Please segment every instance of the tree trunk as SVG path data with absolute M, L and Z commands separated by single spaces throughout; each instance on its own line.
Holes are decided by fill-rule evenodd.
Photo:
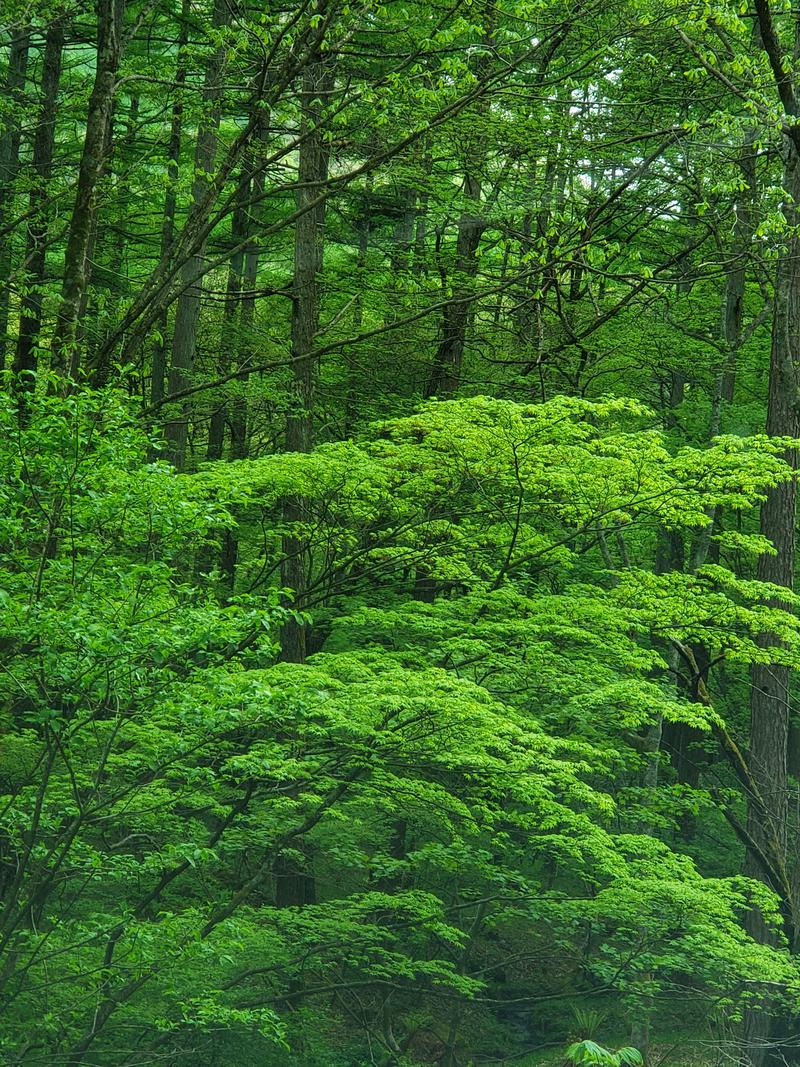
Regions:
M 390 267 L 392 279 L 399 273 L 408 269 L 411 249 L 414 241 L 415 220 L 417 216 L 416 207 L 417 194 L 414 188 L 404 188 L 400 191 L 399 204 L 399 213 L 393 235 L 393 242 L 390 257 Z
M 450 397 L 456 392 L 460 384 L 462 362 L 474 282 L 478 267 L 477 250 L 485 225 L 479 215 L 481 188 L 480 179 L 469 174 L 465 181 L 465 192 L 472 206 L 462 213 L 458 223 L 454 275 L 451 299 L 444 305 L 440 339 L 431 369 L 425 392 L 426 397 Z
M 183 94 L 187 73 L 185 50 L 188 43 L 188 30 L 190 10 L 190 0 L 182 0 L 179 37 L 177 43 L 177 63 L 175 77 L 175 99 L 173 104 L 167 155 L 167 186 L 165 194 L 160 246 L 160 262 L 169 262 L 170 251 L 174 237 L 177 202 L 177 192 L 184 111 Z M 157 411 L 164 396 L 167 365 L 167 336 L 168 322 L 167 313 L 163 310 L 159 323 L 158 337 L 153 351 L 150 399 L 152 408 Z
M 736 373 L 736 357 L 741 344 L 746 272 L 754 227 L 754 207 L 757 189 L 756 158 L 756 127 L 750 127 L 746 132 L 739 161 L 742 178 L 746 185 L 736 203 L 736 218 L 732 251 L 733 264 L 726 277 L 726 289 L 722 320 L 722 335 L 727 347 L 726 359 L 721 371 L 719 390 L 722 403 L 733 402 Z
M 255 314 L 255 291 L 257 282 L 260 250 L 254 236 L 257 207 L 264 192 L 264 173 L 259 164 L 258 150 L 267 140 L 269 122 L 267 112 L 262 110 L 253 150 L 248 155 L 247 167 L 251 176 L 249 190 L 243 208 L 243 230 L 251 238 L 244 248 L 238 319 L 234 341 L 238 368 L 243 369 L 253 360 L 253 333 Z M 247 375 L 243 375 L 238 381 L 235 394 L 230 403 L 228 411 L 230 434 L 230 459 L 234 461 L 246 458 L 248 454 L 248 434 Z M 224 581 L 230 590 L 234 589 L 239 546 L 235 530 L 227 529 L 223 535 L 220 564 Z
M 413 261 L 413 271 L 416 276 L 423 277 L 427 274 L 427 259 L 426 248 L 428 229 L 428 216 L 430 196 L 429 189 L 429 181 L 433 165 L 432 157 L 427 145 L 423 145 L 422 174 L 417 202 L 415 222 Z
M 0 141 L 0 223 L 13 214 L 14 186 L 19 169 L 19 152 L 21 140 L 20 110 L 23 106 L 30 36 L 30 31 L 27 27 L 14 33 L 10 46 L 8 71 L 5 90 L 8 99 L 15 109 Z M 11 273 L 11 235 L 0 236 L 0 278 L 4 282 L 0 291 L 0 370 L 4 370 L 8 338 L 7 333 L 8 323 L 10 288 L 7 283 Z
M 236 351 L 237 317 L 243 283 L 244 261 L 244 249 L 240 248 L 232 255 L 229 265 L 217 364 L 217 374 L 222 377 L 231 370 L 230 353 Z M 221 459 L 223 454 L 227 408 L 224 394 L 215 402 L 210 415 L 206 458 L 210 461 Z M 235 246 L 240 243 L 245 234 L 245 216 L 246 206 L 240 201 L 248 198 L 249 178 L 246 178 L 241 197 L 232 218 L 231 239 Z
M 751 702 L 750 771 L 760 794 L 760 801 L 749 797 L 747 826 L 750 837 L 764 852 L 782 862 L 786 859 L 788 816 L 789 670 L 785 667 L 770 663 L 753 665 L 751 672 Z M 798 414 L 798 377 L 800 369 L 800 242 L 796 232 L 800 217 L 800 154 L 790 138 L 785 138 L 784 187 L 790 200 L 783 206 L 792 233 L 787 236 L 787 248 L 779 260 L 776 272 L 768 398 L 767 431 L 770 435 L 797 436 L 800 429 Z M 761 554 L 758 567 L 758 579 L 789 588 L 793 587 L 797 493 L 795 479 L 772 488 L 762 506 L 760 530 L 777 549 L 777 555 Z M 746 1014 L 746 1032 L 750 1058 L 754 1064 L 784 1063 L 780 1040 L 785 1028 L 785 1020 L 776 1019 L 755 1008 Z M 744 873 L 765 882 L 781 895 L 785 929 L 792 951 L 797 950 L 796 905 L 762 865 L 755 851 L 748 852 Z M 748 930 L 758 941 L 767 942 L 771 939 L 759 912 L 755 911 L 748 916 Z M 785 457 L 796 469 L 797 453 L 792 449 Z
M 488 113 L 488 100 L 483 98 L 478 108 L 476 141 L 466 148 L 464 170 L 464 189 L 466 203 L 458 222 L 456 249 L 451 298 L 443 308 L 440 340 L 433 361 L 425 390 L 425 397 L 448 397 L 453 395 L 460 386 L 463 356 L 467 331 L 473 308 L 474 281 L 478 270 L 477 248 L 486 225 L 481 216 L 481 171 L 486 155 L 487 146 L 485 136 L 481 128 L 481 119 Z M 494 0 L 484 0 L 481 6 L 484 23 L 483 47 L 478 54 L 473 66 L 476 76 L 485 77 L 495 54 L 493 48 L 496 13 Z
M 33 181 L 29 197 L 30 218 L 23 275 L 25 288 L 20 302 L 20 316 L 19 331 L 13 368 L 16 373 L 21 374 L 20 387 L 24 392 L 32 390 L 34 383 L 33 375 L 38 367 L 38 349 L 42 323 L 48 218 L 45 202 L 52 166 L 55 137 L 55 125 L 64 41 L 64 21 L 60 19 L 50 24 L 46 34 L 42 68 L 42 102 L 34 139 L 32 162 Z
M 325 205 L 325 201 L 300 216 L 295 225 L 294 270 L 291 334 L 292 377 L 289 412 L 286 425 L 286 450 L 292 452 L 309 452 L 313 444 L 313 412 L 315 377 L 312 353 L 319 320 L 319 276 L 323 262 Z M 297 207 L 301 209 L 316 198 L 327 177 L 329 156 L 322 126 L 324 100 L 332 88 L 332 78 L 326 63 L 318 60 L 308 65 L 304 73 L 301 100 L 302 117 L 301 132 L 306 134 L 299 151 Z M 306 553 L 302 538 L 289 533 L 284 539 L 283 550 L 282 585 L 292 590 L 294 609 L 302 609 L 306 580 Z M 306 633 L 303 624 L 293 619 L 284 624 L 281 634 L 281 657 L 288 662 L 304 662 L 306 655 Z M 284 506 L 284 521 L 290 525 L 302 522 L 306 511 L 305 501 L 298 496 L 287 500 Z
M 181 277 L 185 287 L 177 302 L 168 385 L 168 393 L 175 393 L 189 387 L 191 373 L 194 367 L 202 285 L 202 280 L 196 280 L 196 276 L 201 269 L 204 251 L 202 247 L 186 259 L 181 268 Z M 216 155 L 223 89 L 226 49 L 224 45 L 216 48 L 207 65 L 203 93 L 203 111 L 198 130 L 194 156 L 194 179 L 192 189 L 192 202 L 195 207 L 204 200 L 207 189 L 208 175 L 212 172 Z M 183 468 L 188 432 L 189 407 L 182 404 L 182 410 L 165 424 L 166 455 L 177 469 Z M 213 28 L 218 30 L 229 25 L 231 18 L 231 4 L 224 0 L 215 0 L 212 21 Z
M 115 89 L 116 74 L 120 60 L 122 24 L 125 0 L 97 0 L 96 72 L 88 107 L 84 140 L 79 168 L 75 202 L 71 216 L 64 265 L 61 299 L 51 349 L 51 366 L 76 378 L 80 365 L 80 356 L 76 343 L 76 329 L 90 274 L 89 251 L 95 222 L 97 189 L 110 145 L 111 118 Z
M 738 352 L 743 340 L 743 317 L 746 274 L 755 222 L 754 204 L 756 193 L 755 143 L 756 131 L 751 126 L 745 134 L 739 164 L 746 187 L 736 201 L 736 219 L 731 250 L 731 265 L 726 274 L 725 287 L 721 310 L 720 335 L 722 359 L 714 381 L 708 434 L 710 442 L 720 433 L 723 408 L 733 402 Z M 720 508 L 714 508 L 707 511 L 709 522 L 695 537 L 690 556 L 690 569 L 694 571 L 705 563 L 711 544 L 711 537 L 720 515 Z

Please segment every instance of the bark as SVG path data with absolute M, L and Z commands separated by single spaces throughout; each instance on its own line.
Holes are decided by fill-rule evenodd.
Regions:
M 469 174 L 465 180 L 465 192 L 470 206 L 463 211 L 459 219 L 458 226 L 452 296 L 443 309 L 441 335 L 425 390 L 426 397 L 451 397 L 460 385 L 462 364 L 473 289 L 478 267 L 477 250 L 485 225 L 479 214 L 480 208 L 481 183 L 479 177 Z
M 19 331 L 13 367 L 15 372 L 22 375 L 20 386 L 22 390 L 31 390 L 34 384 L 33 377 L 38 365 L 38 345 L 42 326 L 43 300 L 42 288 L 45 278 L 48 215 L 45 205 L 48 183 L 51 176 L 55 138 L 55 125 L 64 41 L 64 22 L 59 19 L 49 25 L 46 35 L 42 67 L 42 102 L 34 140 L 31 166 L 33 178 L 29 199 L 30 217 L 23 274 L 24 288 L 20 303 Z
M 756 129 L 752 127 L 746 132 L 739 162 L 742 177 L 747 187 L 737 199 L 736 214 L 732 252 L 732 267 L 726 276 L 726 288 L 722 319 L 722 336 L 727 348 L 726 358 L 722 369 L 719 390 L 722 402 L 729 403 L 733 402 L 736 373 L 736 358 L 742 339 L 743 310 L 745 290 L 746 270 L 754 227 L 754 209 L 757 187 L 756 162 Z
M 174 238 L 177 203 L 177 186 L 182 138 L 184 104 L 183 93 L 187 75 L 185 52 L 188 41 L 188 30 L 190 10 L 190 0 L 182 0 L 179 37 L 177 42 L 178 56 L 175 77 L 176 96 L 173 104 L 167 153 L 167 188 L 165 193 L 160 248 L 160 261 L 167 264 L 170 260 L 170 252 Z M 164 309 L 159 322 L 158 337 L 153 351 L 150 399 L 152 408 L 157 410 L 164 397 L 167 365 L 167 313 Z
M 786 862 L 789 812 L 788 753 L 790 717 L 789 672 L 783 665 L 755 664 L 751 671 L 751 699 L 750 772 L 761 795 L 761 803 L 749 798 L 747 831 L 759 849 Z M 776 272 L 768 400 L 767 431 L 770 435 L 799 435 L 798 400 L 800 337 L 800 239 L 795 235 L 800 216 L 795 205 L 800 204 L 800 154 L 788 137 L 785 142 L 784 186 L 790 198 L 784 209 L 790 226 L 795 228 L 779 261 Z M 758 579 L 792 588 L 794 573 L 797 499 L 796 480 L 771 488 L 761 510 L 761 533 L 773 542 L 777 555 L 762 554 L 758 568 Z M 749 1056 L 754 1064 L 784 1063 L 781 1042 L 788 1021 L 769 1016 L 765 1011 L 756 1009 L 747 1012 L 746 1029 Z M 767 883 L 780 894 L 785 930 L 792 950 L 797 951 L 797 902 L 772 880 L 770 873 L 764 869 L 756 850 L 749 850 L 744 872 Z M 758 941 L 767 942 L 772 938 L 756 910 L 748 916 L 748 930 Z M 796 469 L 797 454 L 793 449 L 785 457 Z
M 427 274 L 427 259 L 426 248 L 428 229 L 428 216 L 430 196 L 428 186 L 429 179 L 432 169 L 432 158 L 429 151 L 425 149 L 423 157 L 423 178 L 417 202 L 414 238 L 413 270 L 415 275 L 423 277 Z
M 414 188 L 403 188 L 400 193 L 399 201 L 399 211 L 393 235 L 393 243 L 390 258 L 390 265 L 392 276 L 408 268 L 411 248 L 413 244 L 415 227 L 417 194 Z
M 168 385 L 169 393 L 175 393 L 188 387 L 194 366 L 200 310 L 202 279 L 197 277 L 201 273 L 204 254 L 204 243 L 184 260 L 181 270 L 181 278 L 186 287 L 177 302 Z M 220 46 L 213 53 L 206 68 L 202 98 L 203 110 L 200 120 L 195 148 L 191 214 L 206 199 L 210 174 L 213 170 L 217 149 L 222 100 L 226 50 L 225 46 Z M 188 433 L 189 407 L 184 407 L 166 423 L 165 430 L 167 458 L 179 469 L 183 467 Z M 216 30 L 230 25 L 232 5 L 225 0 L 215 0 L 212 21 L 213 26 Z
M 290 400 L 291 407 L 286 426 L 286 450 L 292 452 L 309 452 L 313 446 L 313 411 L 315 384 L 315 370 L 312 354 L 319 323 L 320 301 L 319 279 L 323 264 L 326 205 L 324 201 L 299 217 L 295 225 L 291 336 L 292 378 Z M 299 150 L 297 205 L 300 209 L 317 197 L 328 176 L 329 152 L 324 136 L 324 105 L 334 85 L 329 65 L 319 58 L 304 71 L 300 101 L 301 111 L 301 133 L 308 133 Z M 276 906 L 301 906 L 316 902 L 316 887 L 311 856 L 302 842 L 303 862 L 281 854 L 276 865 Z M 302 611 L 307 577 L 307 552 L 303 538 L 293 533 L 283 537 L 282 585 L 292 590 L 292 607 Z M 307 627 L 292 618 L 282 627 L 280 636 L 281 658 L 288 662 L 304 663 L 308 650 Z M 300 496 L 287 499 L 284 506 L 284 520 L 288 526 L 304 521 L 308 505 Z
M 781 845 L 786 847 L 787 795 L 786 762 L 789 714 L 787 669 L 774 664 L 756 664 L 752 670 L 751 730 L 750 754 L 752 774 L 764 792 L 773 831 Z M 768 400 L 767 434 L 797 436 L 800 431 L 798 400 L 800 333 L 800 239 L 792 237 L 777 267 Z M 771 540 L 777 550 L 777 555 L 764 554 L 759 558 L 758 579 L 791 588 L 793 584 L 795 551 L 796 484 L 793 479 L 770 490 L 761 510 L 761 533 Z M 788 191 L 800 204 L 800 155 L 788 146 L 784 180 Z M 750 827 L 757 840 L 765 833 L 755 812 L 750 813 Z M 797 453 L 793 449 L 785 456 L 793 467 L 797 468 Z M 787 206 L 786 213 L 795 216 L 798 212 Z M 797 226 L 800 219 L 793 218 L 790 225 Z
M 229 266 L 217 365 L 217 373 L 221 377 L 230 370 L 230 353 L 235 351 L 235 340 L 237 329 L 237 318 L 243 282 L 244 260 L 244 248 L 239 248 L 232 256 Z M 227 409 L 227 405 L 223 394 L 212 410 L 210 418 L 207 451 L 206 458 L 210 461 L 221 459 L 223 454 Z M 231 237 L 234 244 L 238 244 L 245 231 L 245 205 L 240 201 L 232 219 Z M 242 187 L 242 199 L 247 199 L 249 182 Z
M 745 135 L 739 162 L 740 168 L 746 187 L 736 201 L 736 219 L 731 250 L 731 264 L 726 274 L 725 287 L 721 310 L 720 335 L 721 362 L 714 382 L 708 436 L 711 441 L 720 433 L 723 409 L 733 401 L 738 353 L 743 341 L 743 319 L 746 273 L 754 227 L 756 184 L 755 128 L 750 128 Z M 691 549 L 690 568 L 693 572 L 705 563 L 711 546 L 711 537 L 719 518 L 720 508 L 708 509 L 709 523 L 698 532 Z
M 234 340 L 238 368 L 246 368 L 253 360 L 253 331 L 255 316 L 255 294 L 258 272 L 260 249 L 255 237 L 257 208 L 264 190 L 264 174 L 259 165 L 258 148 L 266 142 L 268 131 L 268 113 L 262 109 L 256 139 L 256 147 L 248 156 L 248 166 L 251 172 L 250 202 L 243 206 L 243 229 L 251 237 L 243 251 L 243 263 L 237 329 Z M 248 454 L 248 427 L 247 374 L 239 379 L 237 390 L 229 405 L 228 417 L 230 432 L 230 459 L 234 461 L 246 458 Z M 234 589 L 238 550 L 238 541 L 235 530 L 227 529 L 223 535 L 220 563 L 223 579 L 230 590 Z
M 371 233 L 371 221 L 370 194 L 372 190 L 372 176 L 369 176 L 366 183 L 365 196 L 356 221 L 356 228 L 358 236 L 355 278 L 356 289 L 353 302 L 353 315 L 352 324 L 354 333 L 358 332 L 363 324 L 363 292 L 366 282 L 366 265 Z M 347 419 L 348 426 L 351 421 Z
M 324 201 L 297 219 L 295 226 L 293 299 L 291 328 L 292 390 L 293 407 L 287 419 L 286 434 L 287 451 L 308 452 L 312 446 L 312 417 L 315 377 L 311 356 L 319 320 L 319 275 L 322 267 L 325 208 Z M 328 153 L 322 129 L 318 128 L 317 132 L 305 137 L 299 152 L 297 207 L 301 209 L 317 198 L 327 178 L 328 168 Z M 323 97 L 331 91 L 331 79 L 325 65 L 318 61 L 309 66 L 304 74 L 301 101 L 303 116 L 301 134 L 322 123 L 321 106 Z
M 20 114 L 16 109 L 0 140 L 0 224 L 13 214 L 14 185 L 19 169 L 19 153 L 21 138 Z M 5 90 L 8 100 L 17 109 L 23 105 L 30 37 L 30 30 L 25 27 L 12 35 L 9 54 L 9 64 Z M 0 239 L 0 278 L 4 283 L 0 292 L 0 370 L 4 369 L 8 339 L 8 323 L 10 287 L 7 283 L 11 273 L 11 234 Z
M 477 133 L 475 143 L 467 147 L 464 168 L 464 184 L 465 204 L 458 222 L 455 260 L 452 284 L 452 298 L 443 308 L 440 338 L 425 389 L 425 397 L 451 397 L 460 387 L 462 365 L 467 329 L 472 317 L 474 284 L 478 269 L 477 249 L 486 225 L 482 217 L 482 199 L 481 174 L 488 146 L 481 124 L 488 113 L 488 99 L 482 98 L 477 110 Z M 484 0 L 482 11 L 484 24 L 483 45 L 474 64 L 474 69 L 478 78 L 486 78 L 492 65 L 496 12 L 493 0 Z
M 80 365 L 80 354 L 75 338 L 80 310 L 85 296 L 90 274 L 89 250 L 96 218 L 96 203 L 98 186 L 110 145 L 111 117 L 115 91 L 116 73 L 120 62 L 122 24 L 125 0 L 97 0 L 97 34 L 95 79 L 89 101 L 84 140 L 78 174 L 76 196 L 71 216 L 64 264 L 62 290 L 54 335 L 51 344 L 51 366 L 76 378 Z
M 294 273 L 292 301 L 290 409 L 286 425 L 286 450 L 290 452 L 309 452 L 313 445 L 313 415 L 315 371 L 312 353 L 319 320 L 319 277 L 323 261 L 325 205 L 323 201 L 297 219 L 295 226 Z M 312 131 L 302 142 L 299 153 L 297 206 L 299 210 L 317 198 L 328 174 L 329 153 L 324 137 L 322 109 L 324 100 L 332 88 L 332 79 L 327 64 L 319 59 L 305 69 L 301 96 L 302 122 L 301 133 Z M 301 610 L 306 582 L 306 552 L 302 539 L 293 534 L 285 536 L 283 549 L 282 584 L 293 591 L 293 607 Z M 305 627 L 297 620 L 289 620 L 281 631 L 281 656 L 288 662 L 304 662 L 307 653 Z M 307 507 L 301 497 L 287 499 L 284 509 L 284 521 L 291 526 L 303 521 Z
M 258 274 L 260 247 L 255 237 L 256 221 L 254 214 L 255 208 L 249 206 L 247 214 L 247 225 L 250 239 L 244 250 L 243 294 L 241 300 L 238 330 L 238 343 L 237 348 L 239 368 L 246 368 L 253 360 L 253 331 L 255 319 L 255 291 Z M 236 460 L 246 458 L 248 450 L 247 418 L 248 414 L 246 393 L 247 375 L 240 377 L 240 389 L 232 404 L 230 422 L 231 446 L 231 459 Z M 264 191 L 264 173 L 256 167 L 252 182 L 252 197 L 257 204 Z M 264 117 L 260 139 L 265 141 L 267 124 Z

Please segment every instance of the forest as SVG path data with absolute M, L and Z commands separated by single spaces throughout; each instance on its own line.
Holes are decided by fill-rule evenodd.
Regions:
M 798 1067 L 800 1050 L 800 595 L 794 591 L 800 408 L 800 9 L 776 0 L 0 0 L 0 1064 L 21 1067 Z

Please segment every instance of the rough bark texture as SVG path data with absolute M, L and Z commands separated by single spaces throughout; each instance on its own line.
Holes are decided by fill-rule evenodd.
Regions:
M 183 261 L 181 276 L 185 288 L 177 302 L 168 384 L 168 393 L 176 393 L 188 387 L 195 359 L 202 284 L 202 280 L 196 280 L 203 262 L 203 246 Z M 192 201 L 195 206 L 205 201 L 208 187 L 208 176 L 213 170 L 217 150 L 226 48 L 218 47 L 210 58 L 206 69 L 203 96 L 204 108 L 198 131 L 194 157 L 194 180 L 192 190 Z M 185 408 L 166 422 L 167 458 L 179 469 L 183 467 L 187 440 L 189 411 Z M 214 0 L 213 25 L 216 30 L 230 24 L 232 6 L 224 0 Z
M 453 395 L 459 387 L 461 376 L 461 369 L 472 300 L 473 285 L 478 266 L 477 249 L 486 224 L 480 219 L 479 209 L 481 190 L 480 179 L 473 175 L 468 175 L 465 180 L 465 192 L 471 206 L 462 213 L 458 223 L 455 266 L 451 298 L 444 307 L 440 339 L 431 369 L 425 392 L 428 397 L 445 397 Z
M 779 841 L 785 848 L 787 793 L 786 768 L 786 746 L 788 734 L 788 671 L 781 666 L 757 664 L 752 669 L 752 728 L 750 748 L 751 769 L 762 790 Z M 800 240 L 794 237 L 779 264 L 777 272 L 768 400 L 767 432 L 771 435 L 797 436 L 800 429 L 798 414 L 798 346 L 800 342 Z M 795 549 L 796 484 L 791 480 L 771 489 L 761 509 L 761 533 L 772 541 L 777 551 L 777 555 L 763 554 L 759 559 L 758 575 L 761 580 L 788 587 L 793 585 Z M 792 150 L 787 167 L 786 182 L 795 197 L 800 197 L 800 157 Z M 791 450 L 786 457 L 793 467 L 797 466 L 797 453 Z M 760 832 L 757 818 L 751 816 L 754 831 Z
M 464 162 L 464 186 L 465 204 L 458 221 L 455 263 L 451 286 L 451 298 L 443 308 L 440 340 L 431 367 L 425 390 L 426 397 L 450 397 L 459 389 L 467 331 L 474 312 L 474 284 L 478 269 L 477 250 L 486 225 L 482 217 L 482 192 L 481 175 L 488 145 L 481 129 L 481 120 L 488 108 L 488 100 L 482 99 L 478 107 L 475 143 L 466 146 Z M 488 74 L 492 61 L 496 12 L 493 0 L 484 0 L 481 6 L 484 25 L 484 48 L 478 53 L 474 63 L 475 75 L 481 78 Z M 447 288 L 448 280 L 443 275 L 443 284 Z
M 789 671 L 773 663 L 752 666 L 750 770 L 761 798 L 750 798 L 748 814 L 748 833 L 755 843 L 768 855 L 785 864 L 787 857 L 787 834 L 789 810 L 788 778 L 789 704 Z M 795 235 L 777 264 L 768 400 L 767 432 L 772 435 L 797 436 L 800 429 L 798 414 L 798 383 L 800 376 L 800 241 Z M 773 542 L 778 554 L 759 557 L 758 579 L 791 588 L 793 584 L 797 495 L 795 480 L 773 487 L 761 509 L 761 533 Z M 784 1063 L 781 1041 L 787 1021 L 773 1018 L 756 1009 L 748 1013 L 746 1024 L 749 1057 L 754 1064 Z M 781 895 L 785 928 L 792 950 L 797 949 L 796 906 L 753 851 L 747 855 L 745 873 L 766 882 Z M 787 138 L 785 144 L 784 184 L 795 204 L 800 203 L 800 158 L 796 146 Z M 771 938 L 758 911 L 750 914 L 748 923 L 751 934 L 765 942 Z M 787 204 L 785 209 L 790 226 L 798 226 L 797 211 Z M 791 450 L 785 458 L 796 468 L 798 454 Z
M 21 115 L 15 114 L 0 138 L 0 224 L 13 213 L 14 184 L 19 170 L 19 154 L 21 139 Z M 23 103 L 30 39 L 29 29 L 25 28 L 14 33 L 11 40 L 5 91 L 8 101 L 19 109 Z M 6 283 L 0 289 L 0 370 L 4 369 L 8 340 L 7 335 L 10 287 Z M 0 239 L 0 278 L 7 282 L 11 273 L 10 233 Z
M 97 189 L 110 145 L 111 118 L 115 89 L 116 74 L 119 64 L 124 0 L 97 0 L 97 21 L 96 72 L 88 107 L 84 140 L 79 169 L 75 201 L 71 216 L 64 265 L 62 289 L 55 330 L 51 344 L 51 364 L 57 371 L 68 371 L 73 378 L 78 372 L 80 359 L 75 337 L 80 309 L 85 296 L 90 274 L 89 253 L 95 221 Z
M 286 425 L 286 450 L 292 452 L 309 452 L 313 444 L 313 414 L 315 370 L 312 354 L 319 321 L 319 276 L 323 261 L 325 206 L 323 202 L 298 217 L 295 227 L 293 299 L 291 330 L 291 362 L 292 376 L 289 412 Z M 310 64 L 304 73 L 301 97 L 303 139 L 299 153 L 297 207 L 301 209 L 316 198 L 327 177 L 329 154 L 321 124 L 323 101 L 332 89 L 331 74 L 326 64 L 319 60 Z M 301 538 L 288 534 L 284 539 L 283 551 L 282 584 L 293 591 L 294 608 L 302 608 L 307 565 L 305 548 Z M 297 620 L 290 620 L 281 629 L 281 656 L 288 662 L 304 662 L 306 655 L 306 629 Z M 286 500 L 283 517 L 288 525 L 302 522 L 305 514 L 305 504 L 301 497 Z
M 745 135 L 739 161 L 742 178 L 746 185 L 736 203 L 736 216 L 732 252 L 732 264 L 727 276 L 722 318 L 722 336 L 727 348 L 726 357 L 722 370 L 719 392 L 722 402 L 729 403 L 733 402 L 736 373 L 736 358 L 742 339 L 742 333 L 746 270 L 754 226 L 754 206 L 757 189 L 756 160 L 756 129 L 751 127 Z
M 182 138 L 184 105 L 182 92 L 186 82 L 187 70 L 185 51 L 187 45 L 190 9 L 190 0 L 182 0 L 180 31 L 177 43 L 178 57 L 175 76 L 176 96 L 173 104 L 167 153 L 167 177 L 168 183 L 165 195 L 160 247 L 161 262 L 168 263 L 171 257 L 171 249 L 174 237 L 177 203 L 177 186 Z M 164 398 L 167 364 L 167 313 L 164 309 L 159 322 L 158 337 L 153 351 L 151 385 L 151 406 L 156 410 Z
M 37 124 L 31 164 L 33 179 L 29 200 L 30 220 L 28 230 L 23 278 L 25 287 L 21 298 L 19 331 L 13 369 L 24 376 L 20 384 L 23 390 L 32 389 L 33 381 L 29 372 L 35 372 L 38 364 L 38 346 L 42 323 L 43 300 L 42 289 L 45 275 L 48 216 L 45 203 L 52 167 L 55 132 L 55 124 L 64 42 L 64 21 L 59 19 L 49 26 L 46 34 L 42 67 L 42 102 Z

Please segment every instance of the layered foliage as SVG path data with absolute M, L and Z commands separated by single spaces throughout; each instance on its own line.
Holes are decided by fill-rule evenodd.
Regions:
M 716 653 L 747 661 L 759 632 L 781 630 L 788 654 L 797 644 L 794 616 L 756 606 L 766 591 L 719 564 L 682 583 L 632 566 L 619 582 L 601 564 L 596 545 L 608 524 L 624 525 L 633 552 L 645 554 L 657 526 L 693 527 L 709 502 L 745 511 L 789 471 L 769 439 L 722 440 L 710 450 L 670 453 L 639 404 L 561 400 L 523 407 L 482 398 L 426 406 L 410 417 L 376 425 L 355 442 L 180 474 L 161 462 L 142 465 L 148 443 L 123 397 L 84 391 L 66 401 L 42 395 L 21 430 L 11 404 L 4 429 L 5 525 L 3 812 L 5 1047 L 11 1061 L 71 1055 L 76 1062 L 136 1062 L 152 1047 L 211 1063 L 234 1048 L 239 1062 L 347 1062 L 365 1055 L 365 1034 L 385 1058 L 416 1062 L 463 1017 L 456 1041 L 492 1052 L 508 1005 L 614 994 L 634 1012 L 648 1013 L 660 991 L 724 1001 L 735 1013 L 750 990 L 775 984 L 794 989 L 794 968 L 779 948 L 758 945 L 743 932 L 741 916 L 756 900 L 767 915 L 776 913 L 764 887 L 736 876 L 710 877 L 656 836 L 683 810 L 678 796 L 643 783 L 642 734 L 662 719 L 709 731 L 715 712 L 672 695 L 662 679 L 664 640 L 704 640 Z M 210 545 L 234 524 L 267 530 L 281 497 L 300 491 L 311 503 L 305 521 L 330 636 L 306 664 L 275 663 L 277 635 L 288 611 L 264 590 L 220 595 L 219 574 L 205 565 Z M 418 569 L 448 590 L 430 603 L 414 598 Z M 270 542 L 241 562 L 242 574 L 271 563 Z
M 95 0 L 8 2 L 0 37 L 0 899 L 0 1059 L 10 1064 L 460 1067 L 505 1063 L 623 1065 L 733 1061 L 768 1067 L 790 1063 L 800 1009 L 799 720 L 793 707 L 800 643 L 794 576 L 800 332 L 800 92 L 795 92 L 797 16 L 788 5 L 686 0 L 362 0 Z

